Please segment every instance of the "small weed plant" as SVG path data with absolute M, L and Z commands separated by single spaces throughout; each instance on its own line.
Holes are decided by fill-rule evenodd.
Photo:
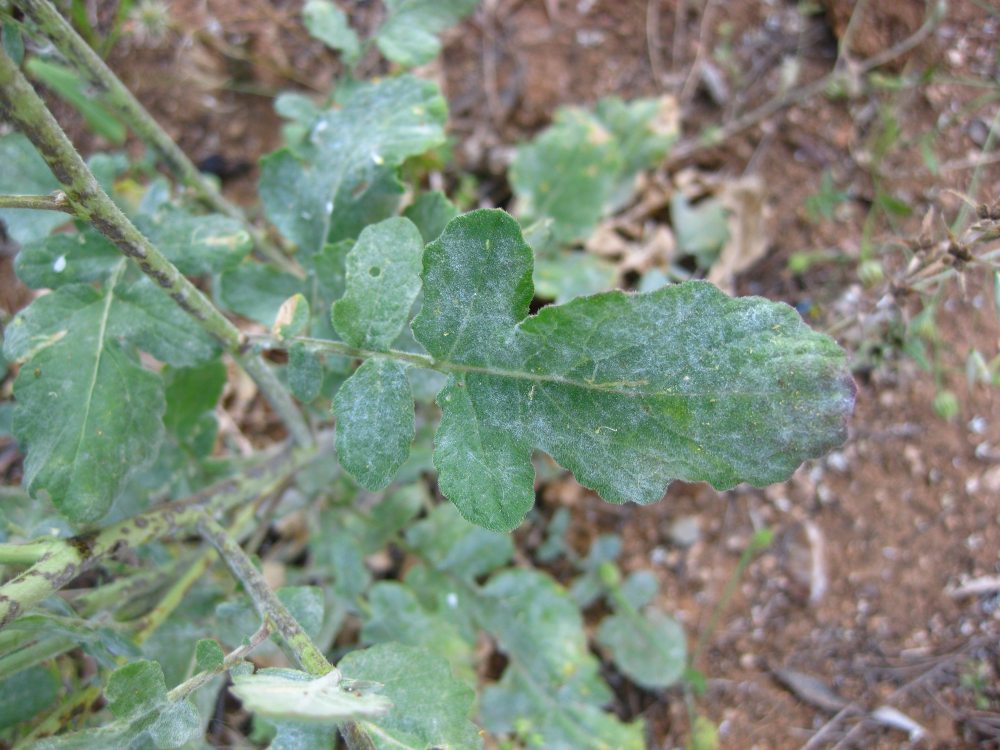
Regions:
M 665 157 L 675 136 L 660 100 L 604 101 L 593 110 L 565 110 L 549 130 L 519 150 L 511 172 L 515 215 L 494 208 L 461 213 L 444 193 L 424 190 L 418 160 L 445 144 L 446 103 L 436 85 L 405 72 L 437 55 L 440 32 L 472 10 L 475 0 L 388 0 L 385 20 L 370 39 L 359 40 L 341 9 L 326 0 L 308 0 L 302 20 L 349 65 L 381 53 L 397 73 L 377 80 L 343 79 L 324 102 L 293 93 L 277 98 L 286 144 L 262 160 L 259 191 L 265 222 L 252 223 L 196 170 L 48 0 L 16 0 L 3 16 L 0 113 L 12 128 L 0 141 L 0 218 L 18 251 L 15 270 L 26 286 L 46 291 L 5 323 L 2 368 L 17 373 L 0 421 L 24 452 L 23 489 L 4 489 L 0 549 L 0 734 L 21 748 L 194 748 L 206 746 L 206 729 L 227 698 L 242 705 L 244 741 L 273 748 L 330 748 L 339 734 L 348 748 L 478 748 L 487 732 L 507 748 L 642 748 L 642 720 L 624 721 L 608 710 L 612 695 L 582 622 L 581 608 L 604 601 L 593 644 L 634 684 L 656 691 L 682 681 L 689 664 L 682 627 L 654 605 L 657 581 L 648 571 L 623 576 L 616 565 L 618 538 L 601 536 L 583 556 L 565 542 L 568 514 L 557 512 L 536 557 L 572 570 L 570 587 L 515 559 L 510 533 L 534 510 L 536 473 L 560 466 L 612 504 L 657 502 L 671 480 L 704 481 L 719 489 L 776 482 L 843 440 L 855 393 L 842 350 L 785 305 L 758 298 L 732 299 L 704 280 L 670 284 L 646 293 L 607 292 L 605 270 L 572 250 L 631 194 L 636 176 Z M 150 159 L 136 162 L 115 154 L 80 157 L 25 75 L 74 100 L 115 141 L 129 130 L 149 145 Z M 216 408 L 228 382 L 231 393 L 260 392 L 287 439 L 259 450 Z M 484 667 L 484 642 L 504 658 Z M 536 296 L 558 300 L 530 314 Z

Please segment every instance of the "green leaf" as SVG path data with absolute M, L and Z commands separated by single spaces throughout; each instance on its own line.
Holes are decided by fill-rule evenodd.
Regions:
M 387 643 L 347 654 L 337 665 L 346 678 L 381 683 L 381 694 L 391 701 L 392 708 L 384 716 L 360 721 L 378 750 L 398 750 L 402 748 L 425 750 L 430 747 L 440 747 L 470 749 L 482 747 L 482 741 L 477 727 L 468 720 L 474 697 L 474 690 L 453 679 L 446 660 L 416 648 L 396 643 Z
M 518 212 L 527 223 L 548 217 L 552 219 L 551 231 L 559 242 L 570 243 L 588 236 L 597 225 L 617 183 L 622 161 L 609 133 L 602 125 L 579 110 L 561 110 L 555 123 L 530 142 L 519 147 L 510 169 L 510 182 L 518 201 Z
M 323 623 L 325 608 L 324 598 L 321 589 L 315 586 L 286 586 L 277 590 L 277 596 L 308 635 L 312 638 L 317 638 Z
M 706 198 L 693 206 L 681 192 L 677 190 L 671 200 L 671 216 L 678 247 L 681 253 L 693 256 L 700 268 L 706 269 L 712 266 L 729 236 L 726 213 L 722 204 L 717 198 Z
M 5 18 L 2 22 L 2 35 L 0 35 L 0 41 L 4 51 L 18 67 L 22 64 L 24 55 L 24 45 L 20 25 L 12 19 Z
M 336 669 L 320 677 L 314 677 L 304 672 L 288 669 L 268 668 L 243 676 L 234 676 L 234 685 L 229 689 L 243 704 L 245 709 L 264 717 L 308 722 L 331 723 L 383 715 L 388 712 L 393 703 L 385 696 L 370 692 L 370 688 L 356 689 L 350 680 L 344 680 L 340 672 Z
M 201 639 L 196 643 L 195 654 L 195 659 L 198 670 L 205 671 L 211 671 L 220 670 L 224 664 L 225 654 L 222 648 L 216 640 L 212 639 Z
M 394 217 L 365 228 L 346 258 L 346 293 L 332 307 L 332 323 L 347 344 L 357 347 L 377 351 L 387 351 L 405 326 L 413 303 L 420 290 L 420 269 L 424 243 L 416 226 L 406 218 Z
M 320 393 L 323 382 L 323 368 L 317 353 L 300 342 L 295 342 L 290 346 L 288 351 L 289 359 L 287 369 L 287 379 L 289 388 L 294 396 L 303 403 L 308 403 L 314 400 Z
M 403 215 L 414 223 L 418 228 L 425 243 L 433 241 L 441 234 L 448 222 L 458 215 L 458 208 L 441 191 L 430 191 L 423 193 L 409 206 L 404 210 Z
M 456 23 L 475 9 L 479 0 L 386 0 L 387 18 L 376 34 L 375 40 L 380 50 L 386 58 L 406 68 L 410 68 L 428 62 L 438 54 L 440 45 L 437 35 Z
M 271 265 L 254 262 L 244 262 L 235 268 L 222 274 L 219 283 L 219 296 L 223 305 L 234 312 L 268 326 L 273 323 L 284 301 L 295 294 L 301 292 L 304 285 L 301 280 Z
M 157 663 L 143 660 L 131 663 L 115 671 L 111 676 L 105 691 L 110 710 L 117 720 L 98 728 L 45 739 L 33 746 L 42 750 L 85 750 L 96 747 L 119 748 L 152 747 L 158 750 L 169 750 L 184 747 L 201 731 L 201 722 L 196 709 L 189 701 L 167 701 L 163 673 Z
M 513 555 L 513 544 L 509 535 L 492 532 L 479 527 L 462 518 L 452 504 L 441 504 L 423 519 L 406 530 L 406 542 L 418 550 L 420 554 L 439 570 L 447 571 L 465 580 L 470 580 L 490 572 L 508 563 Z
M 414 403 L 406 373 L 406 365 L 386 358 L 376 357 L 367 360 L 341 387 L 334 398 L 333 411 L 337 419 L 336 448 L 340 464 L 363 486 L 373 491 L 387 487 L 408 456 L 415 430 Z
M 331 48 L 342 53 L 344 60 L 349 64 L 354 62 L 360 57 L 361 45 L 356 33 L 351 27 L 345 13 L 330 0 L 307 0 L 303 10 L 303 23 L 310 34 Z
M 346 87 L 337 100 L 337 108 L 325 111 L 312 126 L 308 138 L 292 150 L 285 147 L 267 156 L 261 162 L 260 193 L 268 219 L 305 254 L 313 255 L 328 242 L 355 236 L 366 226 L 394 213 L 402 188 L 394 172 L 405 159 L 443 143 L 447 107 L 436 85 L 408 75 Z
M 117 145 L 124 143 L 126 135 L 126 128 L 112 111 L 90 95 L 88 83 L 73 68 L 44 60 L 38 57 L 31 57 L 25 66 L 31 77 L 41 82 L 73 106 L 81 113 L 89 127 L 98 135 Z
M 404 585 L 393 582 L 380 582 L 371 588 L 368 599 L 370 610 L 362 631 L 362 640 L 367 643 L 397 642 L 421 648 L 446 659 L 454 672 L 465 684 L 476 685 L 473 657 L 473 645 L 464 639 L 458 629 L 448 618 L 448 613 L 429 611 L 422 606 L 412 591 Z
M 534 502 L 532 448 L 541 449 L 608 501 L 649 503 L 659 499 L 671 480 L 706 481 L 723 490 L 744 481 L 762 485 L 784 480 L 804 460 L 842 443 L 856 392 L 841 350 L 831 339 L 810 330 L 791 307 L 759 298 L 731 299 L 706 282 L 687 282 L 644 294 L 604 293 L 545 308 L 530 318 L 532 257 L 516 222 L 500 210 L 479 210 L 453 220 L 439 239 L 424 250 L 424 305 L 412 325 L 415 337 L 451 376 L 437 398 L 443 412 L 434 457 L 441 489 L 468 519 L 494 530 L 514 529 Z
M 0 682 L 0 730 L 4 730 L 12 726 L 30 719 L 53 704 L 59 694 L 60 682 L 55 672 L 51 669 L 40 666 L 32 666 Z
M 597 642 L 609 651 L 616 665 L 632 680 L 643 687 L 652 690 L 666 688 L 680 680 L 686 665 L 686 642 L 683 628 L 674 620 L 655 608 L 638 617 L 630 613 L 619 613 L 605 618 L 601 623 L 596 636 Z
M 655 597 L 659 587 L 656 575 L 652 570 L 637 570 L 631 574 L 622 582 L 620 592 L 625 601 L 632 607 L 636 609 L 641 609 L 651 603 Z
M 25 244 L 15 258 L 14 265 L 17 275 L 24 284 L 35 289 L 46 288 L 55 289 L 67 284 L 93 281 L 107 277 L 122 258 L 120 251 L 96 231 L 89 229 L 79 233 L 59 233 Z
M 178 209 L 159 210 L 154 216 L 141 216 L 136 221 L 137 226 L 170 261 L 185 275 L 205 275 L 233 268 L 248 254 L 252 247 L 252 238 L 238 220 L 219 214 L 193 215 Z
M 600 709 L 612 699 L 612 693 L 600 677 L 598 661 L 589 650 L 579 609 L 562 587 L 545 574 L 534 570 L 519 569 L 504 571 L 494 576 L 484 588 L 477 604 L 478 618 L 485 629 L 495 637 L 499 648 L 509 660 L 499 683 L 487 687 L 483 692 L 480 715 L 486 729 L 495 733 L 517 735 L 527 747 L 578 750 L 614 747 L 641 750 L 644 746 L 641 722 L 625 724 Z
M 618 268 L 611 262 L 588 253 L 560 250 L 551 257 L 539 258 L 536 262 L 533 278 L 537 296 L 561 303 L 582 295 L 586 295 L 609 290 L 615 286 L 619 275 Z
M 218 349 L 211 339 L 153 283 L 144 277 L 133 283 L 118 282 L 101 292 L 87 285 L 69 285 L 41 297 L 17 315 L 6 331 L 3 351 L 9 359 L 29 359 L 15 382 L 16 407 L 13 431 L 26 451 L 24 483 L 32 494 L 46 492 L 62 513 L 76 523 L 95 521 L 106 512 L 134 473 L 156 457 L 163 431 L 164 395 L 161 377 L 142 368 L 129 345 L 139 346 L 163 361 L 189 366 L 216 355 Z
M 4 166 L 0 173 L 0 192 L 11 194 L 46 194 L 58 189 L 60 185 L 30 141 L 19 132 L 0 137 L 0 161 Z M 8 236 L 20 245 L 46 237 L 53 229 L 70 221 L 68 215 L 46 210 L 0 209 L 0 221 L 4 224 Z
M 218 359 L 213 359 L 200 366 L 188 368 L 165 367 L 163 373 L 165 385 L 166 411 L 163 418 L 164 426 L 179 438 L 185 438 L 195 431 L 204 415 L 213 411 L 224 388 L 227 376 L 225 365 Z

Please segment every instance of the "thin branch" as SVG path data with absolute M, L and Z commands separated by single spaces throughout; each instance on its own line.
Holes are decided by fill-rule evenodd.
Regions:
M 48 195 L 0 195 L 0 209 L 19 209 L 46 210 L 62 212 L 75 216 L 75 210 L 67 201 L 64 193 L 57 191 Z
M 243 334 L 138 230 L 104 191 L 44 103 L 5 52 L 0 51 L 0 116 L 14 124 L 35 146 L 63 187 L 67 201 L 77 216 L 89 222 L 114 244 L 126 256 L 136 261 L 142 271 L 187 312 L 239 362 L 255 380 L 298 443 L 308 446 L 313 440 L 309 427 L 289 394 L 263 362 L 243 354 Z
M 670 152 L 668 165 L 674 165 L 689 158 L 702 150 L 716 146 L 734 136 L 759 124 L 778 112 L 806 101 L 826 91 L 839 81 L 845 73 L 838 67 L 832 71 L 812 82 L 773 98 L 753 110 L 725 124 L 711 133 L 709 137 L 699 136 L 682 140 Z M 943 17 L 946 4 L 940 0 L 927 0 L 928 11 L 923 24 L 914 34 L 880 53 L 857 64 L 854 69 L 855 75 L 862 76 L 908 52 L 924 41 L 940 23 Z
M 221 481 L 184 500 L 168 503 L 100 530 L 63 540 L 52 540 L 50 552 L 32 567 L 0 587 L 0 628 L 14 620 L 29 608 L 56 592 L 79 575 L 113 554 L 132 549 L 146 543 L 196 526 L 206 512 L 223 512 L 261 495 L 274 491 L 312 457 L 314 449 L 284 450 L 259 464 L 246 469 L 237 477 Z
M 303 272 L 296 263 L 271 243 L 259 229 L 247 221 L 241 210 L 224 198 L 212 182 L 205 177 L 117 77 L 100 57 L 63 17 L 49 0 L 17 0 L 16 4 L 74 67 L 102 97 L 102 102 L 132 129 L 140 139 L 151 147 L 170 171 L 212 209 L 240 221 L 251 236 L 260 253 L 289 272 L 301 277 Z
M 282 637 L 293 659 L 309 674 L 319 676 L 326 674 L 334 668 L 271 588 L 237 541 L 219 524 L 204 512 L 198 524 L 198 531 L 218 552 L 235 578 L 239 580 L 250 597 L 262 619 Z
M 227 654 L 219 668 L 200 672 L 170 690 L 167 694 L 167 699 L 174 702 L 182 700 L 209 682 L 217 675 L 230 669 L 241 661 L 258 646 L 266 640 L 271 631 L 268 624 L 264 623 L 245 643 Z

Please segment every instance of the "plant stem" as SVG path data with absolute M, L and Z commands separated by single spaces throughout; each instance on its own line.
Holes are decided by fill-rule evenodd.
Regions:
M 183 699 L 206 684 L 217 675 L 232 668 L 258 646 L 266 640 L 271 631 L 265 622 L 248 640 L 248 642 L 235 649 L 225 656 L 222 664 L 218 669 L 202 671 L 194 675 L 184 682 L 171 689 L 167 694 L 168 699 L 175 702 Z
M 14 124 L 33 143 L 63 187 L 67 202 L 79 218 L 89 222 L 114 244 L 126 256 L 135 260 L 144 273 L 148 276 L 246 368 L 285 423 L 296 442 L 305 446 L 312 442 L 312 434 L 301 413 L 288 393 L 277 381 L 264 363 L 244 354 L 242 333 L 164 256 L 138 230 L 104 191 L 43 102 L 6 53 L 0 50 L 0 115 Z
M 281 635 L 294 660 L 309 674 L 320 676 L 329 673 L 333 667 L 270 587 L 236 540 L 208 514 L 204 514 L 198 524 L 199 533 L 216 549 L 236 579 L 240 581 L 252 600 L 263 621 Z
M 47 540 L 40 540 L 23 544 L 5 543 L 0 545 L 0 565 L 32 565 L 46 556 L 52 549 L 51 543 Z
M 66 200 L 65 194 L 60 191 L 47 195 L 0 195 L 0 209 L 26 209 L 59 211 L 73 215 L 75 211 Z
M 29 608 L 57 591 L 79 575 L 110 555 L 135 548 L 149 541 L 196 526 L 207 513 L 223 512 L 261 495 L 274 491 L 299 469 L 314 452 L 312 448 L 292 450 L 286 449 L 257 465 L 244 470 L 240 476 L 221 481 L 184 500 L 168 503 L 95 532 L 86 533 L 68 539 L 51 542 L 51 551 L 29 569 L 0 587 L 0 628 L 12 621 Z
M 259 229 L 247 221 L 241 210 L 224 198 L 212 182 L 205 177 L 117 77 L 100 57 L 62 16 L 49 0 L 16 0 L 16 4 L 54 44 L 72 65 L 102 97 L 102 102 L 132 129 L 140 139 L 151 147 L 171 172 L 212 209 L 240 221 L 251 235 L 257 248 L 263 255 L 283 268 L 301 277 L 303 272 L 289 257 L 271 243 Z

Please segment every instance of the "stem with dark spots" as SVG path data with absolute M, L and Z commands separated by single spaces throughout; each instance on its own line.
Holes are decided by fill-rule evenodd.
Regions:
M 265 625 L 280 634 L 290 656 L 306 672 L 317 677 L 327 674 L 335 669 L 274 592 L 237 541 L 209 515 L 205 514 L 198 527 L 201 534 L 216 550 L 250 597 Z M 350 750 L 374 750 L 374 744 L 362 726 L 355 722 L 345 722 L 340 730 Z
M 281 386 L 262 360 L 255 362 L 243 352 L 244 336 L 131 222 L 104 191 L 41 99 L 5 52 L 0 49 L 0 118 L 10 121 L 32 142 L 63 187 L 67 202 L 77 217 L 90 223 L 128 257 L 181 307 L 199 322 L 251 375 L 299 444 L 308 445 L 313 442 L 312 434 L 300 411 L 285 388 Z
M 0 195 L 0 209 L 23 209 L 59 211 L 75 216 L 75 210 L 67 201 L 64 193 L 58 191 L 49 195 Z
M 250 597 L 263 621 L 280 634 L 292 658 L 310 675 L 323 676 L 334 668 L 271 588 L 237 541 L 207 513 L 203 513 L 198 525 L 199 532 L 218 552 L 235 578 L 239 580 Z
M 30 568 L 0 587 L 0 629 L 31 607 L 56 592 L 82 573 L 93 568 L 104 559 L 116 553 L 134 549 L 150 541 L 193 528 L 209 513 L 222 513 L 261 495 L 275 491 L 315 454 L 313 448 L 290 449 L 285 449 L 259 464 L 246 469 L 237 477 L 221 481 L 184 500 L 168 503 L 95 532 L 49 543 L 52 549 Z
M 56 47 L 72 66 L 101 96 L 101 101 L 132 129 L 139 138 L 153 149 L 159 158 L 181 183 L 191 190 L 209 207 L 241 222 L 252 237 L 256 248 L 267 258 L 293 274 L 303 277 L 302 271 L 295 262 L 268 240 L 264 233 L 248 221 L 241 210 L 223 197 L 215 186 L 190 160 L 97 54 L 48 0 L 18 0 L 14 3 Z

